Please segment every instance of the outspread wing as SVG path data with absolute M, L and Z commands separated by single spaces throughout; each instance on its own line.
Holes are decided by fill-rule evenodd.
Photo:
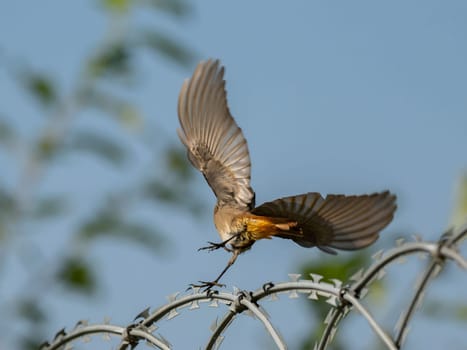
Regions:
M 256 215 L 286 218 L 297 222 L 296 226 L 287 231 L 280 232 L 277 236 L 291 239 L 300 245 L 306 247 L 316 246 L 329 253 L 336 253 L 332 248 L 347 250 L 354 250 L 366 247 L 377 239 L 380 231 L 390 223 L 396 210 L 395 197 L 387 191 L 385 192 L 359 196 L 329 195 L 324 199 L 319 193 L 310 193 L 278 199 L 274 201 L 265 203 L 251 211 Z
M 242 208 L 249 208 L 254 206 L 254 193 L 250 185 L 250 173 L 251 165 L 247 143 L 240 128 L 236 124 L 228 109 L 225 87 L 225 81 L 223 80 L 224 68 L 220 66 L 219 61 L 208 60 L 198 64 L 191 78 L 185 81 L 180 92 L 178 104 L 178 114 L 181 127 L 178 131 L 179 137 L 188 150 L 188 158 L 195 167 L 201 171 L 221 204 L 227 204 Z

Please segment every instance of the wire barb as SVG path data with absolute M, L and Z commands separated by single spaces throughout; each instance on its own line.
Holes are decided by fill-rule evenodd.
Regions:
M 397 241 L 395 248 L 374 254 L 374 263 L 364 271 L 362 267 L 346 281 L 329 279 L 330 283 L 323 281 L 323 276 L 316 274 L 310 274 L 311 281 L 300 279 L 301 274 L 289 274 L 290 281 L 279 283 L 266 282 L 256 291 L 240 290 L 236 288 L 231 292 L 225 292 L 196 285 L 190 287 L 190 293 L 185 295 L 174 293 L 167 297 L 168 303 L 152 311 L 149 307 L 141 311 L 127 327 L 111 325 L 108 318 L 102 324 L 90 325 L 84 320 L 78 321 L 71 331 L 66 332 L 64 328 L 58 331 L 51 342 L 46 341 L 39 346 L 41 350 L 71 349 L 74 340 L 91 341 L 90 335 L 99 334 L 107 340 L 111 335 L 120 337 L 120 343 L 117 349 L 134 349 L 142 340 L 159 349 L 167 350 L 171 348 L 170 342 L 161 335 L 154 335 L 158 322 L 163 319 L 171 319 L 181 314 L 182 309 L 195 310 L 207 302 L 209 307 L 226 307 L 225 316 L 215 319 L 211 326 L 212 334 L 205 349 L 218 349 L 224 341 L 223 332 L 230 326 L 237 315 L 245 311 L 253 316 L 255 320 L 262 323 L 278 349 L 287 349 L 286 344 L 271 322 L 268 314 L 259 301 L 264 300 L 277 300 L 277 293 L 288 293 L 290 298 L 298 297 L 298 293 L 304 293 L 311 300 L 317 300 L 323 296 L 331 307 L 324 321 L 325 327 L 320 339 L 315 345 L 314 349 L 326 349 L 331 343 L 340 323 L 350 311 L 357 309 L 387 349 L 401 349 L 410 329 L 410 324 L 414 314 L 423 301 L 423 297 L 431 281 L 441 272 L 446 264 L 453 261 L 463 269 L 467 269 L 467 259 L 459 253 L 459 244 L 467 238 L 467 229 L 458 233 L 447 232 L 435 243 L 424 242 L 417 239 L 413 242 Z M 370 311 L 360 301 L 370 289 L 373 280 L 384 278 L 387 267 L 401 259 L 424 254 L 430 259 L 429 264 L 415 285 L 415 290 L 405 309 L 401 313 L 393 338 L 389 336 L 373 317 Z

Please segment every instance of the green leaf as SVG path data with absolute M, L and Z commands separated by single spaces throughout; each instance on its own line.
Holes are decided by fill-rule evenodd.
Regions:
M 103 209 L 94 217 L 82 226 L 80 232 L 80 237 L 86 239 L 92 239 L 98 236 L 103 235 L 115 230 L 120 226 L 121 222 L 119 219 L 119 213 L 115 211 L 107 209 Z
M 127 129 L 134 130 L 141 128 L 144 122 L 143 118 L 138 110 L 135 106 L 128 104 L 124 104 L 120 106 L 117 116 L 119 120 L 123 126 Z
M 349 278 L 360 269 L 368 266 L 371 262 L 370 256 L 364 251 L 358 251 L 348 255 L 341 255 L 321 258 L 319 262 L 313 261 L 301 268 L 304 276 L 309 276 L 310 273 L 315 273 L 321 275 L 326 279 L 337 279 L 343 282 L 348 281 Z M 371 299 L 376 302 L 382 299 L 386 295 L 382 280 L 375 280 L 371 285 L 372 292 L 370 295 Z
M 361 268 L 366 266 L 370 260 L 370 258 L 365 252 L 356 252 L 356 253 L 346 256 L 341 255 L 330 258 L 326 257 L 318 261 L 314 261 L 302 267 L 301 270 L 305 276 L 309 276 L 310 273 L 316 273 L 323 276 L 327 279 L 334 278 L 344 281 L 348 279 L 351 275 Z
M 17 312 L 22 318 L 27 320 L 32 323 L 40 323 L 46 321 L 46 312 L 42 308 L 37 300 L 31 299 L 25 299 L 23 300 L 19 300 L 17 307 Z
M 39 160 L 49 160 L 57 154 L 60 149 L 58 140 L 56 136 L 52 134 L 43 134 L 38 140 L 34 149 L 36 156 Z
M 16 215 L 18 207 L 17 208 L 17 203 L 12 193 L 9 192 L 6 188 L 0 187 L 0 224 L 11 219 Z M 1 234 L 0 237 L 1 239 Z
M 189 163 L 187 158 L 185 149 L 181 147 L 174 147 L 172 146 L 166 150 L 165 154 L 166 162 L 167 167 L 171 174 L 175 174 L 182 180 L 186 181 L 192 178 L 194 173 L 193 168 Z
M 0 216 L 5 213 L 9 215 L 10 215 L 16 211 L 16 202 L 13 196 L 6 188 L 2 187 L 0 187 Z
M 112 238 L 125 239 L 131 242 L 139 244 L 152 250 L 160 252 L 162 247 L 168 242 L 153 228 L 148 225 L 129 221 L 122 218 L 122 214 L 118 210 L 114 210 L 110 208 L 105 208 L 89 221 L 83 225 L 79 233 L 79 238 L 86 240 L 91 240 L 103 237 L 108 237 Z
M 462 228 L 467 222 L 467 171 L 459 178 L 456 190 L 456 196 L 453 210 L 450 222 L 451 226 L 452 226 L 458 229 Z
M 460 321 L 467 322 L 467 304 L 462 304 L 464 305 L 457 305 L 455 309 L 456 309 L 456 311 L 455 315 L 456 319 Z
M 119 237 L 128 239 L 135 243 L 139 244 L 144 247 L 149 248 L 160 253 L 164 251 L 163 247 L 167 247 L 167 240 L 161 235 L 151 226 L 139 223 L 127 222 L 120 226 L 119 230 L 116 231 Z
M 143 198 L 145 198 L 155 202 L 156 205 L 163 203 L 177 206 L 178 208 L 182 208 L 194 215 L 200 215 L 205 209 L 203 204 L 190 190 L 182 181 L 174 181 L 167 183 L 165 183 L 157 179 L 151 179 L 143 186 L 141 191 Z
M 53 104 L 57 99 L 57 94 L 55 86 L 51 79 L 43 74 L 39 73 L 23 72 L 21 75 L 20 79 L 23 83 L 27 91 L 39 102 L 46 106 Z
M 426 301 L 422 309 L 424 314 L 430 317 L 437 319 L 448 319 L 457 321 L 462 322 L 467 322 L 467 304 L 459 300 L 441 300 L 434 299 Z
M 131 0 L 101 0 L 105 8 L 113 12 L 122 13 L 123 13 L 127 12 L 130 6 L 130 4 Z
M 81 131 L 79 132 L 75 132 L 71 137 L 68 143 L 66 144 L 65 149 L 69 151 L 74 151 L 87 152 L 97 156 L 115 165 L 121 165 L 126 158 L 126 150 L 118 141 L 114 140 L 109 137 L 102 134 L 89 131 Z
M 180 195 L 175 187 L 164 183 L 159 180 L 153 179 L 145 185 L 143 191 L 145 195 L 151 199 L 162 202 L 173 203 L 180 201 Z
M 88 71 L 92 77 L 110 76 L 113 75 L 120 76 L 129 74 L 131 70 L 130 67 L 131 51 L 126 47 L 124 43 L 117 43 L 106 48 L 88 63 Z
M 36 201 L 35 206 L 32 212 L 32 216 L 37 219 L 42 219 L 51 217 L 56 216 L 62 213 L 66 210 L 66 205 L 63 197 L 54 196 L 50 197 L 41 198 Z
M 165 12 L 178 17 L 185 16 L 191 13 L 191 7 L 186 1 L 174 0 L 146 0 L 146 2 L 153 6 L 156 10 Z
M 73 291 L 85 294 L 91 294 L 95 292 L 96 288 L 96 280 L 94 274 L 90 265 L 83 259 L 79 257 L 70 257 L 65 260 L 59 270 L 57 274 L 58 280 L 62 282 L 65 287 Z
M 10 226 L 12 221 L 14 221 L 18 213 L 18 209 L 16 200 L 13 196 L 6 188 L 0 187 L 0 242 L 8 236 L 11 232 Z
M 9 124 L 2 118 L 1 120 L 0 118 L 0 144 L 7 146 L 11 145 L 16 137 L 16 134 Z
M 80 91 L 79 98 L 80 103 L 84 106 L 98 109 L 111 117 L 116 118 L 121 125 L 128 129 L 137 129 L 142 126 L 144 121 L 137 107 L 118 97 L 93 87 L 88 86 Z
M 30 331 L 25 335 L 21 337 L 20 342 L 20 348 L 23 350 L 35 350 L 40 349 L 41 344 L 43 343 L 46 336 L 45 334 L 39 333 L 36 331 Z
M 174 61 L 182 66 L 189 66 L 194 59 L 194 53 L 171 38 L 158 32 L 151 31 L 143 35 L 142 44 L 150 48 L 155 52 L 169 59 Z

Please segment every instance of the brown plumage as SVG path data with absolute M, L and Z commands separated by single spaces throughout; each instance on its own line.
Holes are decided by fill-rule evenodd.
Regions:
M 371 244 L 378 238 L 379 232 L 391 222 L 396 208 L 395 197 L 387 191 L 368 195 L 353 196 L 337 195 L 329 195 L 324 198 L 318 193 L 309 193 L 277 199 L 255 207 L 255 195 L 250 185 L 250 175 L 251 165 L 247 143 L 242 132 L 231 115 L 227 103 L 223 68 L 216 59 L 199 63 L 191 78 L 185 81 L 180 92 L 178 106 L 178 114 L 181 127 L 178 131 L 179 137 L 187 149 L 190 162 L 201 171 L 218 200 L 214 210 L 214 222 L 222 241 L 203 248 L 211 250 L 223 247 L 233 253 L 228 265 L 213 282 L 202 282 L 201 286 L 208 289 L 216 285 L 221 277 L 234 262 L 239 254 L 248 249 L 259 239 L 277 237 L 289 239 L 304 247 L 316 247 L 328 253 L 335 254 L 335 249 L 354 250 L 363 248 Z

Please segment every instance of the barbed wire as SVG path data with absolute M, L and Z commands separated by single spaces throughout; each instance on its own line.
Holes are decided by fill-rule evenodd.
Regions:
M 91 335 L 100 334 L 117 336 L 121 339 L 117 349 L 121 350 L 132 349 L 142 342 L 148 343 L 156 348 L 166 350 L 171 348 L 169 341 L 159 334 L 154 335 L 159 320 L 175 318 L 183 308 L 187 308 L 191 310 L 198 309 L 203 302 L 213 306 L 223 305 L 228 309 L 220 320 L 216 320 L 211 328 L 213 332 L 204 349 L 218 349 L 224 338 L 222 334 L 233 321 L 235 316 L 246 311 L 255 316 L 263 325 L 278 349 L 288 349 L 286 344 L 273 324 L 263 306 L 258 303 L 267 297 L 277 299 L 277 294 L 286 293 L 292 298 L 297 298 L 301 293 L 311 300 L 323 299 L 331 306 L 325 321 L 325 330 L 315 345 L 314 350 L 324 350 L 330 344 L 342 319 L 352 310 L 357 310 L 366 320 L 370 327 L 388 349 L 401 349 L 409 328 L 409 324 L 416 310 L 421 304 L 423 296 L 431 280 L 441 272 L 447 261 L 455 262 L 462 270 L 467 271 L 467 259 L 460 254 L 459 249 L 461 242 L 467 238 L 467 227 L 457 233 L 451 231 L 443 234 L 437 242 L 424 242 L 416 235 L 413 242 L 406 242 L 401 239 L 396 241 L 396 247 L 385 252 L 380 251 L 372 256 L 375 260 L 365 272 L 362 268 L 344 283 L 336 279 L 332 279 L 328 282 L 320 275 L 311 273 L 309 280 L 301 279 L 301 274 L 289 274 L 290 281 L 275 284 L 267 283 L 255 291 L 245 291 L 234 288 L 234 292 L 228 292 L 213 290 L 202 293 L 199 288 L 194 288 L 184 296 L 177 293 L 170 295 L 168 303 L 151 312 L 149 307 L 136 316 L 134 321 L 125 327 L 107 324 L 90 325 L 85 321 L 79 321 L 69 333 L 63 329 L 57 332 L 53 340 L 42 344 L 40 350 L 71 349 L 73 342 L 78 339 L 87 340 Z M 396 334 L 392 338 L 374 318 L 369 310 L 361 302 L 367 293 L 372 282 L 381 279 L 385 274 L 385 268 L 394 262 L 415 254 L 429 255 L 430 260 L 416 284 L 413 295 L 395 326 Z

